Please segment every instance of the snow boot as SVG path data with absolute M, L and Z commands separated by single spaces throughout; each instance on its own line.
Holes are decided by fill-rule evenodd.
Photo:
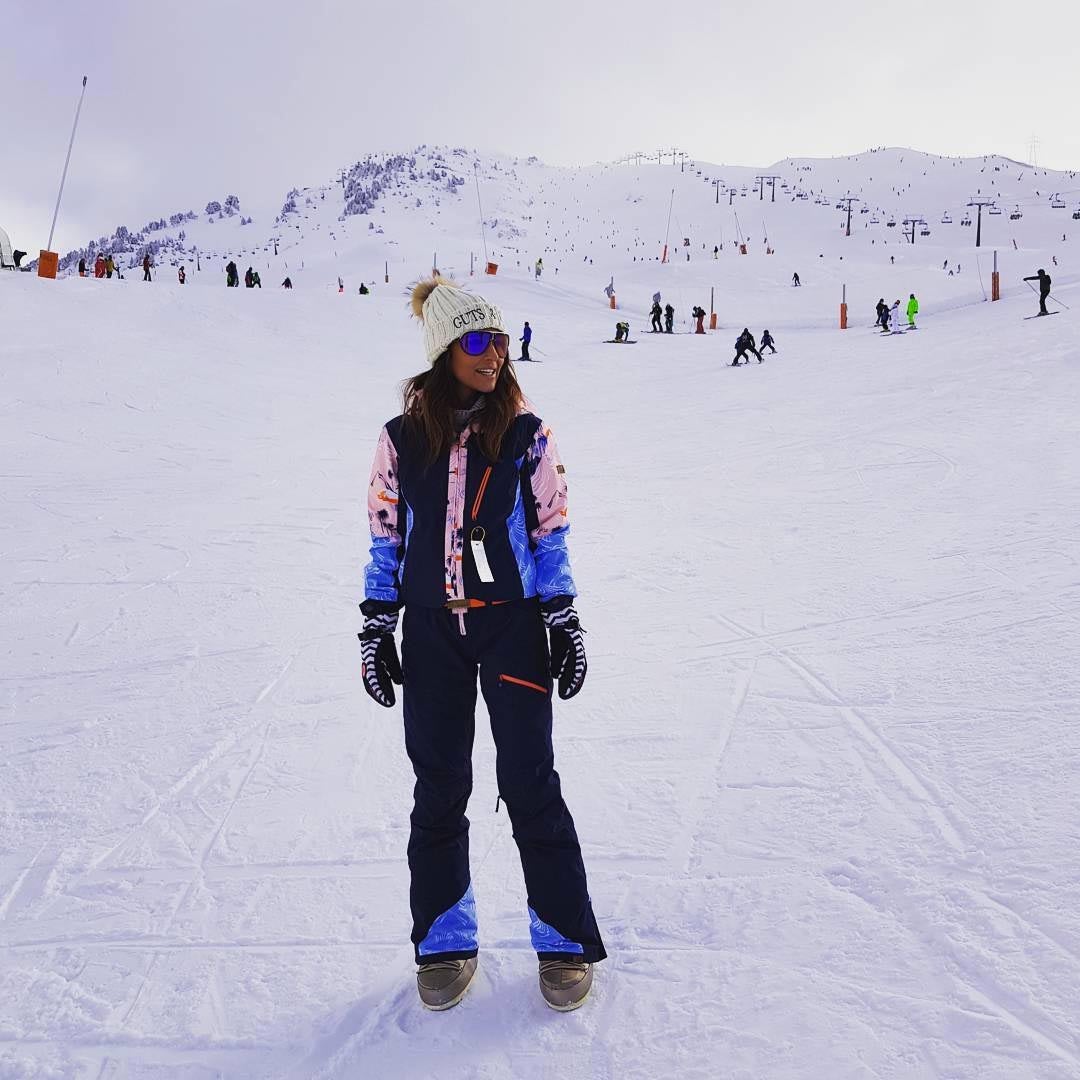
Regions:
M 567 954 L 557 959 L 539 961 L 539 987 L 546 1004 L 557 1011 L 571 1011 L 581 1006 L 588 994 L 593 980 L 593 966 L 574 955 Z
M 461 960 L 438 961 L 419 965 L 417 972 L 417 989 L 422 1004 L 431 1011 L 441 1011 L 451 1008 L 459 1002 L 471 984 L 477 965 L 477 959 L 473 957 Z

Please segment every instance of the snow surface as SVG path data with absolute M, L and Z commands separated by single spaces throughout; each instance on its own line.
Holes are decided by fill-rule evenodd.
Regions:
M 561 1016 L 539 1001 L 516 847 L 496 799 L 491 735 L 479 723 L 471 848 L 482 940 L 477 982 L 458 1009 L 430 1015 L 414 999 L 405 856 L 412 783 L 397 710 L 383 711 L 363 694 L 355 633 L 367 541 L 364 489 L 379 425 L 396 411 L 395 383 L 423 366 L 418 332 L 405 317 L 403 283 L 424 271 L 433 233 L 468 250 L 465 204 L 441 228 L 400 209 L 384 234 L 413 256 L 368 298 L 354 295 L 366 248 L 349 254 L 346 297 L 326 288 L 341 270 L 313 234 L 304 239 L 313 276 L 291 293 L 0 275 L 0 453 L 5 483 L 0 542 L 5 634 L 0 686 L 0 1077 L 174 1078 L 671 1078 L 1080 1078 L 1080 735 L 1077 731 L 1080 562 L 1077 275 L 1057 234 L 1070 214 L 1037 206 L 1002 259 L 1005 301 L 983 303 L 968 229 L 947 253 L 965 264 L 960 280 L 942 274 L 943 247 L 841 238 L 832 206 L 777 203 L 777 254 L 706 256 L 665 266 L 632 262 L 635 218 L 665 220 L 673 170 L 572 170 L 531 196 L 567 233 L 541 282 L 527 276 L 540 236 L 520 238 L 522 264 L 473 281 L 518 324 L 531 320 L 537 364 L 518 367 L 526 390 L 555 431 L 570 476 L 573 555 L 591 667 L 582 696 L 556 706 L 557 765 L 581 836 L 595 909 L 610 952 L 584 1009 Z M 676 301 L 681 323 L 716 284 L 719 334 L 650 337 L 642 321 L 654 288 Z M 877 296 L 921 297 L 920 329 L 901 342 L 868 329 Z M 758 367 L 730 369 L 732 331 L 769 322 L 781 352 Z M 1046 264 L 1068 310 L 1046 322 L 1018 277 Z M 598 255 L 612 225 L 578 206 L 587 182 L 628 252 Z M 713 189 L 699 176 L 677 190 L 674 214 L 698 196 L 715 209 Z M 632 318 L 636 347 L 602 345 L 621 313 Z M 848 283 L 852 328 L 835 330 L 839 284 Z M 613 273 L 622 311 L 610 312 L 601 290 Z

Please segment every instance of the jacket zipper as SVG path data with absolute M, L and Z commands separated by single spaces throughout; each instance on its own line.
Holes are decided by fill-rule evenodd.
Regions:
M 471 510 L 471 518 L 474 522 L 478 515 L 480 508 L 492 470 L 492 466 L 488 465 L 485 469 Z
M 499 680 L 501 683 L 518 685 L 546 695 L 548 692 L 546 688 L 533 682 L 521 679 L 505 674 L 499 674 Z

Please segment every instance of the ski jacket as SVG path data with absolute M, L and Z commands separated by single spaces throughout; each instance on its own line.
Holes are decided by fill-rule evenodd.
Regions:
M 523 334 L 521 340 L 527 344 L 531 342 L 532 334 L 532 330 L 530 326 L 526 326 L 523 330 Z
M 917 299 L 912 296 L 909 300 L 906 310 L 907 315 L 910 317 L 918 313 L 919 309 L 919 305 Z
M 550 430 L 525 402 L 505 438 L 498 459 L 490 462 L 482 453 L 470 422 L 449 450 L 427 468 L 422 440 L 399 416 L 388 422 L 380 433 L 368 488 L 368 510 L 372 557 L 365 570 L 365 598 L 428 607 L 448 607 L 459 612 L 489 603 L 539 596 L 542 600 L 576 594 L 566 543 L 568 530 L 567 489 L 563 467 Z M 481 540 L 493 581 L 481 581 L 471 542 Z

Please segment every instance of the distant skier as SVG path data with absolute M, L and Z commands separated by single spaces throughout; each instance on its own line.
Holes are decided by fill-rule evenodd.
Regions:
M 78 264 L 78 275 L 83 279 L 86 275 L 86 265 L 85 258 L 80 258 Z
M 627 342 L 630 328 L 629 322 L 621 321 L 616 323 L 616 333 L 615 342 Z
M 664 308 L 664 321 L 665 333 L 669 334 L 673 334 L 673 325 L 675 310 L 669 302 Z
M 227 287 L 238 287 L 239 281 L 238 269 L 234 261 L 230 260 L 226 265 L 227 283 Z
M 909 328 L 916 329 L 915 321 L 915 317 L 918 313 L 919 309 L 919 304 L 914 293 L 910 293 L 909 299 L 906 310 Z
M 651 319 L 651 332 L 655 333 L 662 332 L 661 320 L 662 318 L 662 310 L 658 299 L 655 299 L 650 313 Z
M 249 266 L 245 272 L 244 279 L 245 287 L 250 289 L 254 287 L 253 269 Z
M 888 307 L 883 298 L 880 298 L 876 306 L 876 317 L 875 326 L 882 326 L 885 320 L 887 319 Z
M 369 295 L 370 291 L 365 283 L 361 282 L 358 292 L 359 292 L 359 295 Z
M 892 306 L 890 312 L 890 324 L 894 330 L 899 330 L 900 300 L 897 298 Z
M 105 274 L 107 279 L 110 279 L 115 271 L 118 277 L 120 276 L 112 255 L 110 253 L 105 260 Z
M 519 339 L 521 344 L 521 354 L 520 359 L 524 361 L 530 361 L 529 348 L 532 336 L 532 331 L 529 322 L 525 321 L 521 338 Z
M 777 351 L 774 346 L 774 339 L 768 329 L 765 329 L 762 335 L 760 348 L 763 353 L 765 348 L 769 348 L 774 355 Z
M 99 253 L 94 262 L 94 278 L 104 278 L 105 272 L 105 262 L 104 257 Z
M 152 264 L 150 258 L 149 253 L 145 253 L 142 262 L 142 266 L 144 273 L 143 281 L 148 282 L 152 281 L 151 273 L 150 273 Z
M 692 315 L 696 321 L 695 334 L 705 334 L 703 322 L 706 312 L 699 306 L 695 306 L 692 310 Z
M 793 285 L 796 287 L 800 287 L 801 285 L 799 274 L 797 272 L 793 274 Z
M 253 283 L 253 287 L 261 289 L 261 280 L 260 275 L 258 271 L 253 271 L 252 278 Z
M 763 362 L 763 358 L 757 350 L 755 340 L 748 328 L 744 329 L 735 342 L 736 355 L 730 366 L 739 366 L 740 357 L 747 363 L 749 362 L 748 352 L 753 353 L 757 358 L 759 363 Z
M 291 278 L 287 276 L 281 284 L 281 287 L 291 290 L 293 287 L 291 280 Z
M 339 275 L 337 279 L 338 286 L 338 290 L 339 294 L 344 294 L 344 285 L 343 278 Z
M 1046 306 L 1046 301 L 1050 293 L 1051 283 L 1051 279 L 1044 269 L 1040 268 L 1036 275 L 1025 277 L 1024 281 L 1039 281 L 1039 300 L 1040 306 L 1039 315 L 1049 315 Z
M 178 281 L 181 286 L 185 284 L 186 280 L 186 275 L 185 268 L 182 264 L 178 270 Z
M 535 279 L 539 279 L 542 275 L 543 271 L 543 265 L 542 258 L 538 258 L 535 263 L 534 274 Z
M 714 260 L 718 258 L 719 247 L 715 244 L 714 247 L 713 254 Z

